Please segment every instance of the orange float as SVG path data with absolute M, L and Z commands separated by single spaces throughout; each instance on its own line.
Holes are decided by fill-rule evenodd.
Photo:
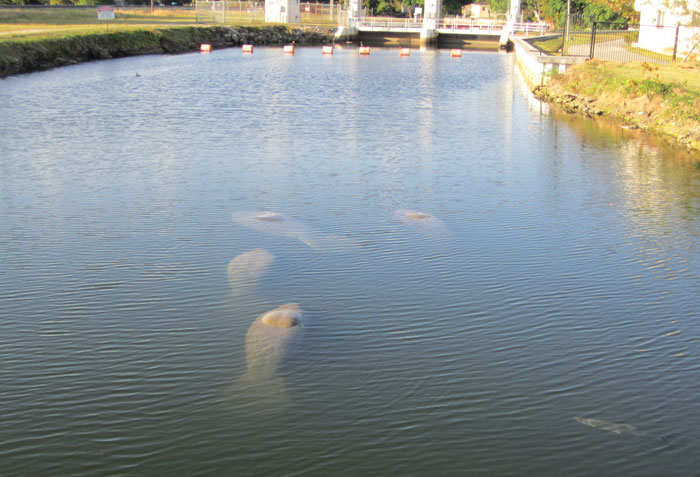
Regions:
M 200 47 L 200 51 L 206 53 L 208 53 L 212 51 L 212 45 L 210 44 L 201 44 Z
M 253 45 L 251 44 L 243 44 L 242 47 L 242 53 L 253 53 Z

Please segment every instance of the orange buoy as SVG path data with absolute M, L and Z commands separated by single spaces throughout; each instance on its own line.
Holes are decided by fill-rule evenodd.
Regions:
M 369 55 L 370 53 L 370 47 L 366 46 L 360 46 L 359 49 L 359 54 L 362 55 Z
M 295 49 L 294 45 L 284 45 L 283 50 L 284 53 L 293 54 L 294 54 L 294 49 Z
M 322 49 L 322 54 L 328 54 L 332 55 L 334 47 L 332 46 L 323 46 Z
M 451 52 L 451 57 L 462 57 L 462 50 L 460 49 L 452 49 Z
M 212 45 L 210 44 L 201 44 L 200 47 L 200 51 L 208 53 L 212 51 Z
M 399 48 L 399 56 L 410 56 L 410 48 L 406 48 L 403 47 Z
M 253 45 L 251 44 L 243 44 L 242 47 L 242 53 L 253 53 Z

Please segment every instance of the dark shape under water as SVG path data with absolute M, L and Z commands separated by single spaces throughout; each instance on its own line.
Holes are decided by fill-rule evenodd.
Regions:
M 420 233 L 429 236 L 445 236 L 449 235 L 449 229 L 442 220 L 426 212 L 402 209 L 398 209 L 395 214 L 398 219 L 403 223 L 411 227 Z
M 627 424 L 614 423 L 593 418 L 574 417 L 575 420 L 590 427 L 617 434 L 628 434 L 639 437 L 645 437 L 652 438 L 662 443 L 666 443 L 666 439 L 662 437 L 653 435 Z
M 319 251 L 341 251 L 350 244 L 345 238 L 322 234 L 318 231 L 304 222 L 277 212 L 265 211 L 259 211 L 257 212 L 234 212 L 232 215 L 234 222 L 251 229 L 272 235 L 283 236 L 300 241 L 312 249 Z

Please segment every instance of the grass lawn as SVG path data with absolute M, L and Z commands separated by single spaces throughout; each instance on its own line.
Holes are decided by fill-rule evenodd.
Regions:
M 212 23 L 197 23 L 194 8 L 156 8 L 152 13 L 149 7 L 135 8 L 123 8 L 115 7 L 115 20 L 105 21 L 97 20 L 96 8 L 0 8 L 0 41 L 30 41 L 79 35 L 141 29 L 171 28 L 175 26 L 200 26 L 215 25 Z M 258 26 L 267 25 L 261 12 L 255 12 L 228 10 L 225 26 Z M 302 11 L 303 25 L 312 25 L 332 27 L 337 24 L 324 15 L 311 15 Z

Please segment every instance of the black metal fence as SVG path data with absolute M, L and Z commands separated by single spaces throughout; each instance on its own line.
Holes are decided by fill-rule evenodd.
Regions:
M 599 22 L 592 20 L 584 22 L 572 17 L 561 30 L 533 44 L 550 55 L 577 56 L 620 62 L 630 62 L 634 61 L 664 64 L 694 56 L 700 51 L 700 30 L 696 27 L 645 25 L 626 23 Z

